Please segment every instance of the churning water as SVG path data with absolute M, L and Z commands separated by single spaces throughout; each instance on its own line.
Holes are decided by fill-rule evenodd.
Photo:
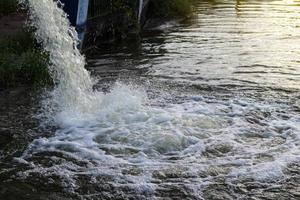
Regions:
M 142 41 L 131 48 L 132 42 L 116 49 L 108 48 L 90 53 L 89 68 L 99 77 L 94 82 L 88 72 L 84 69 L 85 59 L 76 48 L 77 37 L 74 29 L 70 27 L 65 15 L 52 0 L 28 0 L 32 16 L 32 25 L 36 27 L 36 36 L 50 55 L 51 63 L 50 69 L 57 86 L 44 101 L 42 121 L 52 127 L 52 136 L 35 139 L 16 161 L 26 166 L 24 171 L 19 171 L 12 178 L 26 182 L 37 182 L 41 184 L 40 189 L 34 189 L 45 198 L 121 199 L 297 199 L 300 195 L 300 164 L 300 115 L 299 86 L 300 80 L 299 61 L 300 33 L 299 8 L 295 1 L 199 1 L 192 19 L 179 23 L 172 22 L 163 27 L 145 33 Z M 43 196 L 51 190 L 51 196 Z

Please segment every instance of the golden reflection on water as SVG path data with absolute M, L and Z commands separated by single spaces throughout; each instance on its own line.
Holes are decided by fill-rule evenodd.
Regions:
M 282 1 L 286 4 L 292 4 L 299 3 L 300 1 L 294 0 L 284 0 Z
M 155 69 L 158 76 L 161 72 L 165 75 L 171 74 L 173 79 L 177 77 L 187 79 L 201 81 L 199 76 L 204 78 L 204 83 L 213 84 L 230 84 L 234 83 L 239 85 L 252 84 L 263 86 L 293 88 L 300 89 L 300 0 L 278 0 L 274 1 L 266 0 L 237 0 L 231 1 L 215 0 L 213 1 L 200 1 L 199 6 L 196 12 L 196 17 L 190 25 L 179 28 L 177 32 L 173 32 L 167 35 L 166 40 L 164 45 L 159 47 L 164 49 L 166 59 L 168 59 L 168 67 L 164 62 L 156 64 Z

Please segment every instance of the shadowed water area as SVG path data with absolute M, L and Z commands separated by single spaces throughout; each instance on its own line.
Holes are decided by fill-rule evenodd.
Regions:
M 89 50 L 87 54 L 88 68 L 95 79 L 94 89 L 100 91 L 92 97 L 83 98 L 88 102 L 73 109 L 72 104 L 69 109 L 54 116 L 55 120 L 49 120 L 45 113 L 55 112 L 47 107 L 51 95 L 45 91 L 28 92 L 26 88 L 1 93 L 0 123 L 1 127 L 0 153 L 0 199 L 182 199 L 300 199 L 300 70 L 299 66 L 300 58 L 300 1 L 229 1 L 217 0 L 215 1 L 199 1 L 191 18 L 180 22 L 169 22 L 157 28 L 145 31 L 139 40 L 130 38 L 118 45 L 105 45 Z

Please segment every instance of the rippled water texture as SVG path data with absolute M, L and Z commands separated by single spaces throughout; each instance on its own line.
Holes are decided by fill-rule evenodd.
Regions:
M 179 22 L 169 22 L 155 29 L 145 31 L 140 41 L 133 40 L 122 44 L 94 49 L 87 54 L 88 67 L 99 82 L 95 85 L 96 92 L 89 91 L 88 109 L 74 109 L 70 106 L 62 108 L 52 116 L 50 125 L 43 121 L 47 130 L 35 130 L 35 140 L 11 160 L 8 155 L 0 175 L 2 182 L 1 197 L 12 197 L 22 195 L 31 199 L 57 199 L 61 198 L 84 199 L 300 199 L 300 99 L 300 69 L 298 65 L 300 61 L 299 51 L 300 47 L 300 1 L 223 1 L 199 1 L 196 7 L 194 16 L 190 19 Z M 36 116 L 36 110 L 29 114 Z M 10 112 L 18 112 L 11 108 Z M 44 97 L 48 101 L 52 99 Z

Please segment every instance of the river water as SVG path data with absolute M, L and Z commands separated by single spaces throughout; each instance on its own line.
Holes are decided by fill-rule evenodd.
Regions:
M 183 21 L 172 21 L 154 29 L 145 31 L 139 40 L 129 39 L 118 45 L 106 45 L 90 50 L 86 55 L 89 69 L 93 78 L 87 84 L 95 83 L 93 91 L 86 91 L 85 81 L 78 79 L 68 85 L 63 85 L 53 92 L 28 92 L 25 88 L 1 95 L 1 120 L 7 143 L 1 144 L 0 197 L 4 199 L 85 199 L 300 199 L 300 69 L 298 65 L 300 61 L 300 2 L 291 0 L 281 1 L 226 1 L 222 0 L 202 1 L 198 3 L 191 18 Z M 64 95 L 64 87 L 73 89 Z M 81 65 L 83 58 L 76 54 L 80 59 L 76 62 Z M 77 76 L 75 72 L 63 79 Z M 50 52 L 58 47 L 46 48 Z M 68 76 L 70 69 L 63 68 Z M 70 67 L 73 63 L 67 62 L 63 63 Z

